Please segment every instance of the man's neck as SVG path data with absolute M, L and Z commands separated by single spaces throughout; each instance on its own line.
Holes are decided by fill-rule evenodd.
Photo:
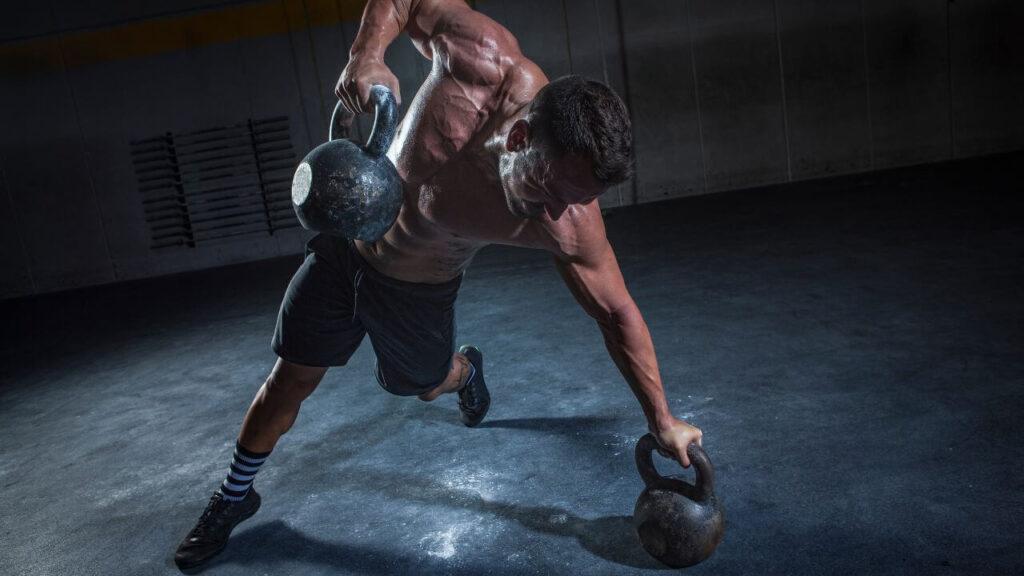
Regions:
M 529 103 L 525 103 L 498 124 L 492 134 L 486 141 L 484 147 L 488 155 L 494 158 L 495 161 L 500 161 L 502 156 L 509 153 L 506 147 L 509 131 L 516 121 L 527 118 L 529 111 Z

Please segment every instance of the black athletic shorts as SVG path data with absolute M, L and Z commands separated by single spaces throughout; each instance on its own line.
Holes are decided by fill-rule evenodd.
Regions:
M 359 254 L 351 240 L 339 236 L 319 234 L 306 243 L 305 260 L 290 281 L 281 305 L 271 348 L 282 359 L 302 365 L 324 367 L 345 365 L 368 333 L 377 358 L 376 377 L 382 387 L 393 394 L 405 396 L 423 394 L 442 382 L 450 371 L 455 339 L 455 302 L 463 275 L 441 284 L 414 283 L 388 277 L 375 270 Z

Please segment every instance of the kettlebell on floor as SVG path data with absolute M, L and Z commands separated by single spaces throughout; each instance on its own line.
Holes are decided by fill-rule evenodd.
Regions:
M 646 486 L 636 502 L 634 513 L 634 524 L 644 548 L 652 556 L 670 567 L 677 568 L 691 566 L 704 560 L 711 555 L 724 535 L 724 509 L 714 493 L 714 471 L 708 456 L 698 444 L 692 442 L 687 448 L 687 453 L 696 473 L 696 482 L 692 485 L 679 479 L 662 477 L 654 467 L 652 453 L 657 447 L 657 441 L 652 434 L 645 434 L 637 443 L 635 453 L 636 466 Z

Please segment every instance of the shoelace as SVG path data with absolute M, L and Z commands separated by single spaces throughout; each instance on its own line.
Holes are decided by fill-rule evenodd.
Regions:
M 215 516 L 221 509 L 228 504 L 218 493 L 212 497 L 216 500 L 211 502 L 204 511 L 196 525 L 195 530 L 196 533 L 204 533 L 215 524 L 221 523 Z

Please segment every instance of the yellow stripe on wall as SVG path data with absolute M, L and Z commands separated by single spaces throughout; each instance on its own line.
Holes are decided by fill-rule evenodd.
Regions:
M 184 15 L 144 20 L 98 30 L 72 32 L 0 45 L 0 74 L 25 74 L 60 70 L 62 55 L 66 67 L 77 67 L 104 62 L 137 58 L 244 39 L 284 34 L 295 30 L 359 20 L 366 0 L 265 0 L 248 4 L 222 8 Z

